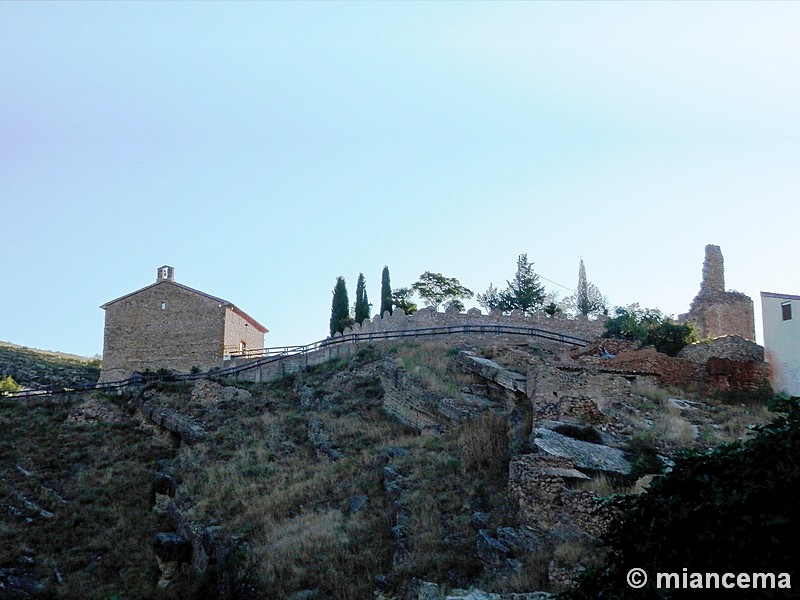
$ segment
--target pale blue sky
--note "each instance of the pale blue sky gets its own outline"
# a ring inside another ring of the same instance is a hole
[[[308,343],[326,336],[335,276],[345,275],[352,300],[358,272],[365,273],[370,299],[377,304],[381,269],[388,264],[394,287],[411,284],[426,269],[454,276],[477,293],[512,276],[518,253],[527,252],[540,275],[573,288],[582,257],[590,277],[615,305],[637,302],[674,314],[685,312],[699,288],[704,246],[720,244],[726,261],[726,285],[754,297],[760,329],[759,290],[799,294],[796,241],[800,176],[800,3],[431,3],[2,2],[0,6],[0,207],[2,218],[0,340],[93,356],[102,350],[103,312],[98,305],[153,282],[158,265],[174,265],[178,281],[232,301],[270,328],[267,345]]]

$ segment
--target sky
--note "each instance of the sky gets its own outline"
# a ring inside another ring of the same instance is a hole
[[[425,271],[440,272],[479,293],[514,276],[517,255],[526,253],[548,289],[567,297],[576,285],[579,261],[612,305],[638,304],[675,315],[686,312],[699,289],[705,244],[720,245],[725,259],[726,286],[753,297],[760,339],[760,290],[800,295],[796,245],[800,180],[800,3],[468,2],[152,2],[0,2],[0,341],[90,356],[102,353],[104,312],[99,305],[154,282],[157,266],[172,265],[177,281],[233,302],[269,328],[266,346],[310,343],[327,336],[335,277],[344,276],[353,302],[358,274],[364,272],[370,300],[378,306],[381,271],[388,264],[393,287],[409,286]]]

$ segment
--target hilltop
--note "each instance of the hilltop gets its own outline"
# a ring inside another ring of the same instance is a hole
[[[541,598],[535,593],[568,591],[583,571],[601,563],[607,550],[602,537],[615,516],[601,500],[614,493],[641,494],[656,475],[667,470],[680,452],[748,438],[750,427],[771,417],[762,401],[730,403],[701,391],[666,387],[651,373],[601,365],[588,349],[567,355],[555,345],[494,339],[478,346],[470,342],[392,342],[362,346],[353,354],[264,384],[226,379],[154,383],[121,396],[84,395],[31,403],[3,400],[2,497],[9,510],[2,527],[10,542],[0,556],[0,584],[19,593],[48,593],[55,597],[183,598],[406,599],[455,597],[474,587],[497,595],[484,598]]]
[[[97,382],[100,373],[101,361],[96,358],[88,358],[66,353],[52,351],[33,349],[8,342],[0,341],[0,379],[10,376],[18,384],[26,388],[37,389],[47,389],[55,387],[75,387],[83,385],[92,385]]]

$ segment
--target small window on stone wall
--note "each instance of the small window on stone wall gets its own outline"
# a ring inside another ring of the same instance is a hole
[[[784,321],[792,320],[792,307],[791,302],[783,302],[781,305],[782,313],[782,317]]]
[[[161,310],[165,310],[167,305],[166,302],[161,302],[161,307],[160,305]]]

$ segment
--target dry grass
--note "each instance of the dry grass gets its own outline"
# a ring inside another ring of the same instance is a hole
[[[617,494],[628,494],[633,492],[633,486],[629,484],[621,484],[613,480],[606,475],[602,474],[588,480],[582,481],[575,488],[588,491],[593,492],[596,496],[605,497]]]
[[[755,425],[763,424],[771,420],[775,416],[765,404],[741,404],[737,405],[725,405],[714,427],[708,425],[703,432],[709,432],[717,442],[731,442],[747,438],[750,434],[751,428]],[[705,435],[709,438],[709,433]]]
[[[685,392],[679,389],[656,386],[649,382],[637,379],[631,387],[631,393],[635,396],[639,396],[645,400],[645,404],[650,404],[654,406],[664,406],[669,398],[680,397],[684,396]]]
[[[390,351],[401,366],[431,392],[436,395],[446,397],[455,397],[459,395],[461,389],[472,380],[459,366],[456,359],[459,349],[449,346],[443,342],[431,341],[419,342],[407,343],[390,347]]]
[[[657,414],[654,420],[652,432],[655,438],[664,446],[671,448],[689,448],[694,445],[695,435],[695,431],[692,423],[682,416],[681,410],[669,404],[662,407],[662,411]]]
[[[458,445],[460,449],[461,465],[464,473],[479,473],[490,479],[506,479],[508,475],[508,465],[510,460],[508,426],[506,419],[500,416],[490,413],[470,421],[463,426],[458,436]]]

